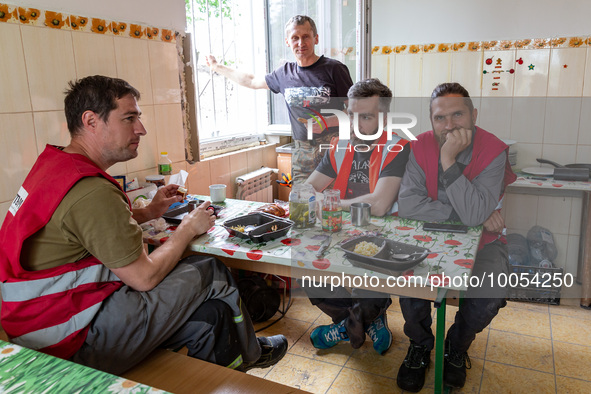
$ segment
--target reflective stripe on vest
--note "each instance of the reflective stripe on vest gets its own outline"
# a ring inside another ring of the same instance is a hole
[[[72,334],[81,330],[90,324],[102,304],[102,301],[94,305],[71,317],[71,319],[64,323],[22,335],[22,336],[10,339],[12,342],[35,350],[40,349],[54,345]]]
[[[93,265],[86,268],[75,271],[67,272],[61,275],[53,277],[41,279],[15,282],[9,282],[1,283],[0,287],[2,294],[2,298],[4,302],[19,302],[31,300],[41,296],[54,294],[73,289],[81,285],[99,282],[118,281],[119,279],[108,269],[102,265]]]

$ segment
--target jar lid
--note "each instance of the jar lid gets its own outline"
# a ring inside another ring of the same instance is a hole
[[[145,177],[145,178],[147,182],[153,181],[157,181],[164,180],[165,177],[162,175],[149,175]]]

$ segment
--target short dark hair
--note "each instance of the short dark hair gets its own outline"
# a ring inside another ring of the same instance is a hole
[[[379,103],[380,110],[387,113],[389,110],[393,95],[391,90],[378,79],[376,78],[369,78],[356,83],[348,90],[347,97],[351,99],[377,96],[380,98]]]
[[[138,100],[140,99],[140,92],[122,79],[115,78],[98,75],[90,76],[74,81],[69,81],[69,89],[65,91],[66,96],[64,100],[66,117],[69,133],[74,136],[83,126],[82,119],[82,114],[86,111],[90,110],[98,114],[101,120],[107,121],[110,112],[118,107],[117,100],[125,96],[130,94]]]
[[[431,95],[430,104],[430,116],[432,113],[432,103],[436,98],[452,94],[456,94],[460,95],[465,98],[464,101],[471,113],[473,111],[474,107],[473,103],[467,90],[463,86],[456,82],[449,83],[443,83],[437,86],[433,91]]]
[[[307,22],[309,23],[312,29],[315,38],[317,35],[317,28],[315,23],[313,19],[308,16],[304,15],[295,15],[289,19],[285,26],[285,31],[287,36],[288,29],[293,25],[303,25]]]

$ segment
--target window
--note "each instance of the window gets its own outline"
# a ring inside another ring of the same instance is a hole
[[[234,149],[236,145],[245,146],[256,144],[261,136],[270,130],[290,131],[288,117],[283,97],[264,90],[253,90],[242,87],[220,75],[211,73],[205,62],[205,56],[212,54],[225,65],[261,76],[294,58],[290,48],[286,46],[284,26],[291,16],[298,14],[310,15],[317,23],[319,42],[315,52],[340,60],[348,66],[352,76],[355,77],[355,51],[356,31],[355,2],[351,0],[305,0],[297,2],[290,0],[186,0],[188,34],[191,42],[190,55],[193,76],[193,85],[200,155],[204,157]]]
[[[225,149],[232,150],[231,145],[241,145],[258,144],[259,136],[263,134],[268,122],[266,92],[246,89],[219,75],[211,72],[205,61],[205,56],[213,54],[221,64],[264,75],[266,67],[264,31],[264,0],[186,0],[188,28],[191,38],[191,61],[193,68],[194,96],[201,156],[207,156]]]

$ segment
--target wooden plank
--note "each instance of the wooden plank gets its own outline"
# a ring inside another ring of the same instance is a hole
[[[173,393],[228,393],[272,393],[276,394],[291,393],[305,393],[307,392],[271,381],[200,360],[159,348],[140,364],[120,376],[125,378]]]

